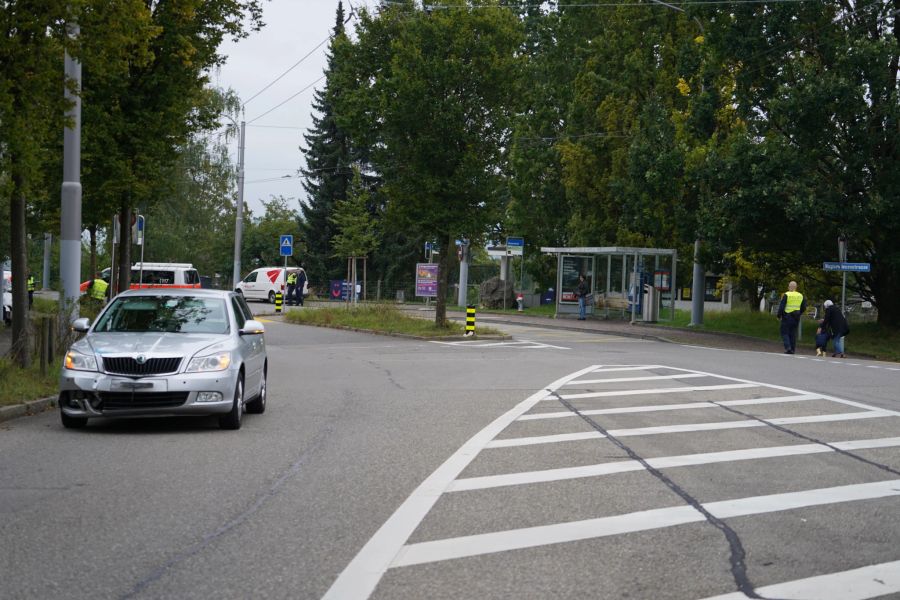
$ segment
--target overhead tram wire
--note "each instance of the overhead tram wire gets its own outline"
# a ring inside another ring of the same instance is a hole
[[[267,115],[288,102],[297,96],[308,90],[327,77],[324,73],[323,75],[283,101],[270,109],[247,122],[247,126],[251,124],[263,117]]]

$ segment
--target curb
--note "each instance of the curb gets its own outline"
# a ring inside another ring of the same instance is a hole
[[[18,404],[0,407],[0,422],[3,422],[25,416],[31,416],[56,407],[57,403],[57,397],[47,397]]]

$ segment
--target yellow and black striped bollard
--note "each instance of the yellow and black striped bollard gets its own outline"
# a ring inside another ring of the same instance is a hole
[[[468,305],[466,311],[466,317],[465,336],[471,336],[475,335],[475,320],[476,310],[474,305]]]
[[[283,296],[281,292],[276,292],[275,297],[275,313],[281,313],[282,311],[283,300]]]

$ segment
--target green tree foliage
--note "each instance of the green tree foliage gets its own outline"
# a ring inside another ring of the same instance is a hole
[[[209,69],[224,61],[217,48],[225,37],[239,38],[261,25],[261,6],[259,0],[181,0],[177,2],[147,2],[143,6],[152,35],[148,41],[146,60],[129,65],[126,73],[106,71],[107,62],[85,64],[85,103],[91,107],[85,114],[84,194],[86,198],[96,198],[100,212],[117,211],[124,222],[128,222],[133,206],[149,208],[157,201],[157,184],[174,162],[179,147],[185,144],[190,134],[211,127],[216,122],[220,105],[211,100],[207,85]],[[130,269],[130,237],[128,228],[124,228],[121,249],[117,254],[121,285],[125,287]],[[92,213],[91,217],[102,223],[105,215]]]
[[[359,168],[354,165],[353,170],[353,178],[346,198],[337,202],[331,220],[337,231],[332,240],[333,255],[340,258],[366,257],[376,248],[378,241],[374,225],[374,221],[370,212],[370,194],[363,182]]]
[[[898,94],[898,66],[900,35],[896,3],[871,0],[851,3],[836,1],[732,7],[727,10],[704,8],[704,16],[711,22],[709,38],[718,63],[735,79],[732,92],[723,102],[735,105],[743,126],[715,144],[709,162],[713,189],[703,208],[708,235],[724,247],[742,246],[758,251],[791,253],[799,264],[813,265],[836,258],[837,237],[843,233],[850,241],[850,260],[872,262],[872,274],[858,276],[857,293],[877,304],[880,323],[900,326],[900,193],[900,98]]]
[[[279,266],[284,264],[284,257],[280,256],[279,240],[281,235],[289,234],[294,236],[295,243],[293,257],[288,259],[288,264],[302,264],[302,258],[306,253],[303,245],[296,243],[300,240],[301,226],[301,217],[298,210],[290,208],[288,200],[279,196],[263,202],[265,212],[259,218],[249,215],[243,237],[242,254],[242,264],[247,266],[247,270],[265,266]]]
[[[335,230],[331,218],[335,205],[346,198],[348,186],[352,176],[350,166],[352,161],[349,136],[336,124],[333,106],[336,98],[341,92],[339,79],[333,75],[341,53],[349,46],[344,29],[345,19],[343,4],[339,2],[325,71],[326,81],[324,88],[316,91],[312,105],[314,110],[313,125],[304,136],[305,146],[304,150],[306,166],[301,168],[304,189],[307,193],[306,203],[301,204],[303,219],[303,236],[308,252],[305,268],[311,281],[323,282],[331,278],[342,276],[342,263],[332,255],[331,249]]]
[[[372,158],[383,179],[388,218],[425,237],[439,240],[443,248],[452,248],[456,238],[480,239],[488,228],[499,220],[503,194],[499,172],[503,163],[503,147],[508,141],[520,65],[521,24],[509,10],[469,10],[463,1],[450,1],[431,6],[428,12],[415,9],[411,3],[383,8],[377,16],[363,14],[358,25],[354,60],[356,88],[348,88],[347,101],[341,107],[350,130],[371,141]],[[452,252],[443,251],[441,261],[436,322],[443,325],[446,315],[446,290]]]

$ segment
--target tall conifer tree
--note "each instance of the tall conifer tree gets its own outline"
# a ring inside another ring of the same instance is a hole
[[[313,125],[304,136],[305,147],[301,147],[306,157],[306,167],[300,169],[303,176],[303,186],[308,196],[306,203],[301,204],[303,219],[302,230],[308,253],[304,262],[311,281],[320,285],[332,277],[339,278],[343,275],[342,261],[333,256],[331,241],[336,232],[331,217],[336,203],[346,199],[349,185],[352,178],[350,141],[347,135],[336,124],[334,112],[334,101],[339,87],[334,76],[337,60],[335,55],[338,47],[346,41],[345,28],[345,16],[342,3],[339,2],[325,71],[326,81],[324,88],[316,91],[313,103],[314,110]]]

